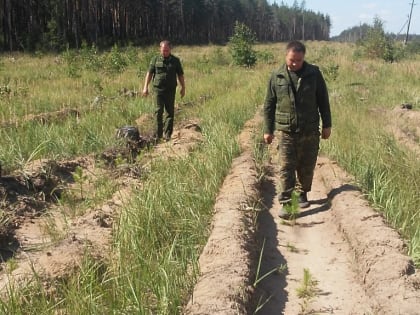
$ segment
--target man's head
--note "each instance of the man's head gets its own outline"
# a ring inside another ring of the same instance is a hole
[[[169,41],[165,40],[161,42],[160,43],[160,51],[161,55],[165,58],[169,57],[169,56],[171,53],[171,45]]]
[[[289,70],[292,71],[297,71],[301,69],[303,65],[304,59],[305,57],[306,49],[304,44],[298,41],[290,41],[286,47],[286,64]]]

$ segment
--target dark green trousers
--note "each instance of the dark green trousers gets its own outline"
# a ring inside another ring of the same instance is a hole
[[[170,139],[173,131],[174,117],[174,111],[175,95],[176,89],[170,91],[158,92],[156,96],[156,106],[155,117],[157,126],[156,133],[157,138],[165,137],[166,139]],[[165,120],[163,115],[166,111]]]
[[[280,201],[290,199],[294,189],[298,192],[309,192],[311,189],[315,166],[319,149],[320,137],[319,131],[308,133],[299,133],[279,132],[279,155],[280,169],[279,192],[279,196],[278,197]]]

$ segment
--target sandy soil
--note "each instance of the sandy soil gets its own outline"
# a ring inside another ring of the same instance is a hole
[[[294,221],[284,221],[277,216],[280,206],[276,198],[277,166],[273,146],[270,150],[272,156],[271,163],[266,166],[267,173],[262,182],[258,181],[253,160],[250,153],[250,145],[254,127],[260,118],[257,116],[249,122],[241,135],[243,154],[234,161],[231,172],[224,182],[215,209],[212,234],[200,258],[201,277],[185,310],[184,314],[253,314],[258,308],[258,314],[419,314],[420,298],[420,278],[405,250],[404,244],[397,233],[388,227],[380,215],[370,208],[360,192],[352,183],[352,179],[335,163],[324,157],[318,159],[312,190],[309,194],[311,206],[301,211]],[[262,208],[255,225],[251,224],[250,213],[256,199],[261,200]],[[302,296],[298,292],[308,293]]]
[[[8,220],[0,234],[0,256],[3,261],[0,266],[0,294],[7,291],[8,286],[16,286],[28,283],[36,276],[45,279],[44,283],[47,288],[53,285],[55,280],[65,278],[79,268],[87,249],[92,257],[99,262],[105,262],[110,256],[109,252],[112,239],[113,225],[125,203],[129,201],[133,189],[141,189],[142,183],[138,175],[148,167],[148,162],[157,157],[176,158],[184,156],[202,140],[201,130],[196,121],[180,122],[170,142],[157,144],[146,137],[138,145],[153,148],[144,152],[141,166],[131,162],[133,150],[124,145],[107,149],[98,156],[89,155],[70,161],[36,161],[28,166],[22,173],[8,175],[0,178],[0,192],[1,208],[7,216]],[[86,197],[93,196],[95,188],[93,184],[101,175],[111,176],[117,189],[113,195],[102,203],[86,209],[80,214],[73,214],[74,210],[57,203],[57,198],[62,191],[73,191],[75,199],[80,198],[79,185],[73,177],[77,167],[83,168],[83,191]],[[126,159],[126,163],[115,163],[121,156]],[[141,148],[133,148],[136,152]]]
[[[258,309],[258,314],[405,314],[420,314],[420,277],[406,253],[405,245],[396,232],[388,227],[381,216],[371,209],[348,175],[334,162],[322,156],[318,159],[312,191],[309,195],[311,207],[301,211],[295,221],[283,221],[276,215],[280,207],[276,198],[277,167],[274,143],[270,148],[271,160],[264,168],[264,176],[258,171],[253,156],[253,136],[258,134],[257,126],[261,118],[258,113],[246,125],[239,138],[243,153],[233,161],[232,167],[221,188],[215,204],[212,232],[200,258],[200,277],[188,303],[182,312],[186,314],[253,314]],[[87,246],[92,249],[91,255],[100,260],[107,260],[113,223],[134,187],[142,188],[138,173],[142,171],[129,163],[112,167],[113,161],[121,152],[112,148],[101,157],[110,165],[110,170],[96,164],[97,157],[89,156],[62,162],[39,161],[23,174],[14,174],[0,178],[1,210],[14,214],[0,232],[1,256],[5,262],[0,267],[0,292],[6,289],[7,285],[29,282],[35,270],[45,281],[45,286],[53,286],[54,280],[64,277],[79,267]],[[77,185],[71,175],[77,166],[82,167],[89,181],[105,172],[114,176],[118,190],[109,199],[73,218],[66,217],[54,198],[44,198],[54,193],[59,194],[63,188]],[[198,120],[178,124],[171,142],[157,145],[144,157],[145,161],[164,156],[175,158],[188,154],[202,139]],[[397,139],[417,152],[419,135],[412,135],[418,125],[418,116],[414,116],[414,125],[394,133]],[[398,116],[407,124],[415,114],[397,109],[389,116]],[[54,239],[51,227],[56,230],[59,239]],[[13,256],[13,271],[8,262]],[[127,160],[131,154],[126,152]]]

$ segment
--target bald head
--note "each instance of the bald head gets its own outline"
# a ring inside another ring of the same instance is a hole
[[[171,53],[171,45],[169,41],[165,40],[160,42],[160,51],[161,55],[165,58],[169,57],[169,56]]]

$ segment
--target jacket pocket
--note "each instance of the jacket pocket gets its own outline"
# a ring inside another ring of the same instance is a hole
[[[290,113],[280,112],[278,112],[277,115],[277,123],[280,125],[285,125],[289,126],[291,122],[291,117]]]
[[[278,79],[276,83],[276,91],[278,95],[278,96],[283,95],[288,95],[289,91],[289,87],[290,87],[289,83],[287,81]]]
[[[161,65],[156,65],[155,70],[156,68],[156,74],[163,74],[167,72],[166,69],[166,68],[163,64]]]

